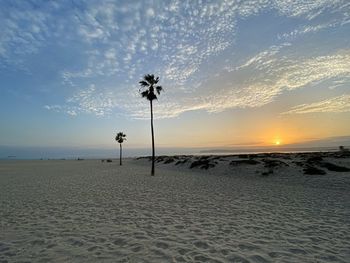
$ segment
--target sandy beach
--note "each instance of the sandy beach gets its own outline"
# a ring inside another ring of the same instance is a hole
[[[350,255],[350,172],[328,171],[323,175],[305,175],[302,166],[299,170],[290,164],[298,160],[286,155],[284,159],[279,156],[269,159],[282,160],[289,166],[275,166],[272,173],[262,174],[268,170],[262,161],[266,156],[250,158],[243,156],[219,157],[206,157],[217,164],[204,170],[199,167],[189,168],[194,161],[203,157],[174,157],[183,160],[187,158],[188,165],[171,161],[164,164],[170,157],[158,159],[155,177],[149,176],[150,167],[148,159],[125,159],[122,167],[115,159],[111,164],[98,160],[0,161],[0,262],[348,262]],[[350,158],[330,158],[323,159],[350,168]],[[234,164],[234,160],[254,160],[260,163],[240,163]]]

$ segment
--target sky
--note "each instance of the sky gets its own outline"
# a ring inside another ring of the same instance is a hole
[[[97,1],[64,0],[60,1],[36,0],[0,0],[0,149],[2,155],[19,154],[26,148],[55,149],[116,149],[114,138],[118,130],[128,134],[124,147],[132,149],[148,149],[151,143],[149,102],[139,95],[139,82],[145,74],[154,74],[160,78],[164,91],[154,103],[156,148],[184,148],[260,147],[290,145],[307,145],[311,142],[318,142],[319,146],[342,143],[341,139],[350,144],[350,2],[346,0],[311,0],[179,1]]]

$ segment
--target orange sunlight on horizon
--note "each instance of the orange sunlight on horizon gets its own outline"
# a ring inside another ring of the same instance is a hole
[[[157,145],[160,147],[197,147],[201,148],[205,147],[216,148],[234,148],[238,149],[245,148],[280,148],[294,146],[302,147],[305,142],[308,145],[312,141],[335,136],[347,135],[348,124],[340,118],[337,122],[343,125],[338,126],[332,125],[334,120],[325,121],[321,121],[317,118],[311,118],[310,116],[305,120],[298,118],[289,119],[272,114],[267,116],[262,116],[263,111],[255,111],[251,110],[250,115],[237,116],[235,111],[230,111],[224,112],[221,116],[215,115],[210,115],[205,117],[199,117],[196,113],[185,114],[185,121],[178,119],[157,121],[156,124],[159,129],[157,132]],[[140,137],[138,132],[134,140],[140,140],[136,143],[142,144],[147,148],[148,142],[148,137]],[[145,123],[145,135],[149,133],[149,127]],[[335,130],[339,128],[339,132]]]

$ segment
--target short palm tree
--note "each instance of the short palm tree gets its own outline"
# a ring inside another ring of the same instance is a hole
[[[143,78],[139,83],[141,87],[140,92],[143,98],[145,98],[150,101],[151,117],[151,124],[152,144],[152,168],[151,173],[152,177],[154,175],[155,155],[154,131],[153,126],[153,100],[157,99],[157,97],[156,92],[159,96],[163,88],[157,84],[159,81],[159,77],[156,77],[152,74],[148,74],[143,77]]]
[[[122,132],[118,132],[115,138],[115,139],[120,145],[120,165],[122,165],[122,144],[125,140],[126,142],[126,134],[125,134]]]

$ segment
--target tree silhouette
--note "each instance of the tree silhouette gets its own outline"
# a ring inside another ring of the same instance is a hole
[[[153,126],[153,100],[157,99],[157,97],[156,93],[160,96],[160,92],[164,89],[156,84],[159,82],[159,77],[156,77],[152,74],[146,74],[141,81],[139,81],[140,87],[141,85],[140,92],[142,97],[145,98],[150,101],[151,117],[151,124],[152,144],[152,168],[151,173],[152,177],[154,175],[155,155],[154,131]]]
[[[122,165],[122,144],[125,140],[126,142],[126,134],[125,134],[122,132],[118,132],[115,138],[115,139],[120,145],[120,165]]]

